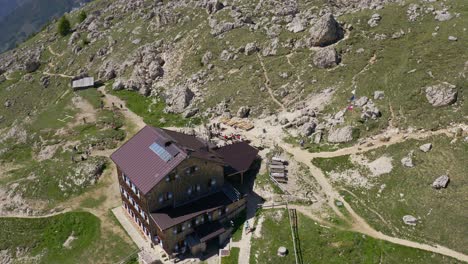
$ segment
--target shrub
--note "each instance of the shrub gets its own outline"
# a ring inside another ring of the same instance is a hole
[[[71,29],[70,21],[65,17],[67,16],[62,16],[64,17],[61,17],[58,23],[58,32],[61,36],[65,36],[69,34]]]
[[[87,15],[85,11],[83,9],[78,15],[78,23],[80,23],[84,21],[87,17]]]

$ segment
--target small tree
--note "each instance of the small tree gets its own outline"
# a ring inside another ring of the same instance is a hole
[[[62,16],[58,22],[58,32],[61,36],[65,36],[70,33],[71,28],[70,21],[65,17],[67,16]]]
[[[80,23],[84,21],[87,17],[87,15],[85,11],[83,9],[78,15],[78,23]]]

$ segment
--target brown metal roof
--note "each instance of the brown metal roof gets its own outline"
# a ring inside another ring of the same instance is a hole
[[[233,144],[227,145],[216,150],[216,151],[223,159],[226,165],[228,165],[231,172],[230,174],[238,173],[247,171],[250,167],[255,159],[257,158],[258,150],[250,145],[246,142],[239,142]]]
[[[178,154],[172,159],[167,162],[162,159],[151,150],[149,146],[158,140],[164,140],[163,136],[156,130],[152,127],[146,126],[111,155],[111,158],[123,172],[140,191],[144,194],[148,192],[183,160],[187,157],[184,151],[180,149]]]
[[[220,209],[232,203],[231,199],[226,196],[222,190],[213,194],[204,197],[187,204],[175,208],[169,207],[164,208],[153,213],[151,215],[161,230],[165,230],[172,227],[206,213],[212,212],[218,209]]]
[[[222,158],[214,151],[210,147],[209,143],[194,136],[188,135],[178,132],[146,126],[110,156],[111,158],[125,174],[137,187],[143,194],[147,193],[159,182],[188,156],[191,156],[224,164]],[[149,148],[154,142],[165,148],[163,149],[174,157],[167,162],[157,155]]]

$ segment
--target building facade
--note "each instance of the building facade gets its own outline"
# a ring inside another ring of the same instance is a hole
[[[222,148],[217,148],[208,142],[190,135],[172,131],[146,126],[113,154],[111,158],[117,166],[118,176],[122,201],[122,205],[143,236],[154,244],[159,244],[170,255],[176,255],[190,252],[194,255],[204,252],[209,241],[221,244],[229,238],[232,230],[229,220],[238,215],[246,206],[246,195],[242,194],[229,183],[226,171],[229,171],[229,178],[236,174],[243,175],[257,157],[257,150],[243,142],[229,148],[235,149],[238,153]]]

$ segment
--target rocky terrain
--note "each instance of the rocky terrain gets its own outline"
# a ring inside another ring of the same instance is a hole
[[[354,150],[391,141],[392,136],[419,134],[453,128],[454,143],[443,148],[443,153],[466,148],[468,133],[461,125],[468,122],[468,106],[465,101],[468,84],[468,54],[465,49],[468,38],[468,10],[464,0],[321,0],[307,1],[187,0],[161,1],[96,0],[82,8],[88,14],[84,22],[76,22],[80,9],[65,15],[72,23],[72,31],[64,37],[57,33],[57,23],[52,23],[13,50],[0,54],[0,215],[38,215],[100,186],[103,172],[109,163],[106,157],[143,123],[166,127],[191,127],[227,117],[252,122],[256,127],[245,135],[255,137],[254,144],[269,151],[284,140],[314,153],[343,152],[352,155],[340,165],[324,172],[333,184],[351,192],[359,192],[360,201],[369,202],[366,195],[382,195],[391,188],[391,199],[403,199],[386,179],[397,170],[419,171],[423,153],[434,160],[429,142],[410,148],[401,147],[388,153],[347,153],[349,147]],[[320,198],[320,204],[327,204],[326,194],[318,194],[320,182],[303,180],[316,177],[316,171],[305,173],[307,166],[292,161],[292,167],[299,176],[292,180],[291,196]],[[419,228],[418,219],[409,213],[400,216],[386,232],[411,238],[422,237],[430,244],[436,236],[427,236],[420,229],[413,237],[394,226],[397,220]],[[437,171],[439,175],[431,175],[429,190],[444,190],[452,185],[450,172]],[[93,76],[101,88],[71,91],[70,81],[85,76]],[[457,170],[454,184],[463,184],[460,180],[463,170]],[[379,225],[372,216],[372,224]]]

